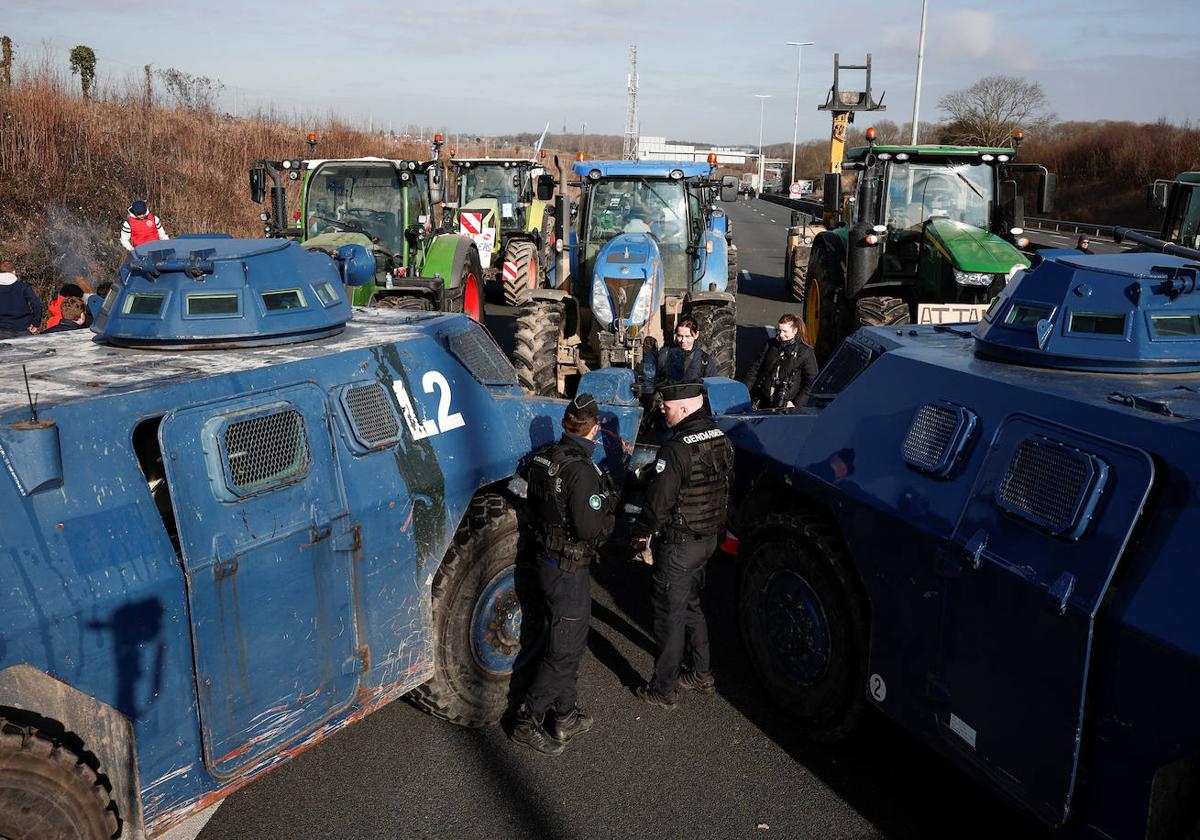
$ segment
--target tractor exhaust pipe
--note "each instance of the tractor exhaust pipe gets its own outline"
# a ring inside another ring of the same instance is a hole
[[[1112,233],[1113,238],[1116,243],[1120,244],[1127,240],[1152,250],[1187,259],[1200,260],[1200,250],[1193,249],[1174,243],[1144,234],[1126,227],[1114,227]]]

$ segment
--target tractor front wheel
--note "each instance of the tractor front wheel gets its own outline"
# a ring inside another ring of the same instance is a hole
[[[911,318],[907,302],[902,299],[893,297],[879,297],[869,296],[860,298],[856,302],[856,319],[858,326],[887,326],[910,323]]]
[[[733,304],[718,304],[698,303],[691,306],[690,313],[696,320],[700,330],[700,344],[714,359],[717,369],[717,375],[731,378],[735,377],[736,367],[736,310]]]
[[[387,295],[376,299],[374,305],[381,308],[393,308],[423,311],[433,311],[434,306],[431,300],[425,297],[404,295]]]
[[[736,295],[738,290],[739,272],[738,263],[738,250],[737,246],[730,244],[727,251],[728,257],[728,278],[726,291],[732,294]]]
[[[539,266],[540,260],[537,247],[531,240],[513,240],[508,243],[503,256],[502,272],[504,300],[508,306],[521,306],[529,301],[531,292],[541,284],[542,272]]]
[[[517,315],[513,364],[517,373],[519,383],[524,390],[538,396],[556,396],[558,389],[557,364],[559,343],[561,338],[565,315],[565,305],[560,302],[536,302],[522,308]]]

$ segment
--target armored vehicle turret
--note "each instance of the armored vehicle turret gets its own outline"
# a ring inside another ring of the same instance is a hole
[[[1200,619],[1191,604],[1200,592],[1200,567],[1195,560],[1200,431],[1200,253],[1093,256],[1059,250],[1014,276],[977,325],[879,327],[857,331],[838,347],[814,385],[812,406],[797,412],[749,414],[720,420],[738,449],[735,528],[741,538],[740,624],[751,660],[769,694],[807,736],[830,741],[851,732],[867,706],[876,708],[1016,807],[1045,823],[1080,835],[1115,838],[1190,837],[1200,823],[1200,728],[1192,700],[1200,689]]]
[[[544,622],[521,611],[527,582],[518,558],[518,506],[507,488],[521,458],[557,437],[565,401],[523,396],[512,366],[482,327],[463,315],[350,309],[344,284],[371,278],[373,259],[352,245],[327,256],[284,241],[182,238],[139,248],[122,271],[92,334],[82,331],[0,342],[0,522],[0,837],[150,838],[401,695],[453,723],[476,727],[496,721],[508,704],[510,677],[538,647]],[[580,385],[601,401],[602,457],[617,469],[641,422],[630,370],[589,372]]]

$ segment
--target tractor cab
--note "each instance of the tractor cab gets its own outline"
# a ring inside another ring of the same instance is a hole
[[[477,251],[468,237],[435,232],[432,207],[442,201],[441,135],[435,136],[431,160],[423,161],[370,157],[346,159],[259,160],[250,169],[251,199],[260,204],[266,199],[268,178],[271,182],[269,211],[261,214],[265,236],[297,238],[305,248],[333,253],[346,244],[358,244],[373,254],[376,266],[373,281],[355,289],[353,304],[446,311],[466,311],[478,321],[482,316],[482,272]],[[300,181],[301,204],[289,226],[285,180]],[[315,151],[315,134],[308,141]]]
[[[807,332],[821,358],[827,357],[842,338],[860,326],[977,321],[1014,271],[1030,263],[1019,249],[1028,245],[1023,236],[1024,206],[1017,179],[1027,172],[1038,176],[1038,211],[1045,214],[1052,208],[1055,177],[1038,164],[1015,163],[1019,131],[1012,147],[967,147],[936,145],[874,145],[874,129],[867,129],[868,145],[848,150],[842,170],[858,174],[855,198],[840,208],[841,175],[826,175],[825,196],[827,214],[836,220],[836,228],[817,235],[809,260],[801,296]]]
[[[456,171],[457,202],[447,207],[462,209],[484,208],[496,213],[502,231],[518,230],[523,228],[528,209],[536,198],[538,180],[545,172],[541,164],[531,159],[454,159],[452,165]]]
[[[1161,179],[1154,182],[1148,190],[1148,203],[1151,208],[1165,211],[1159,237],[1163,240],[1193,249],[1200,249],[1200,171],[1182,172],[1172,180]]]

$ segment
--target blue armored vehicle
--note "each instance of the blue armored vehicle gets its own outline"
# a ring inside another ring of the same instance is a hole
[[[405,696],[434,714],[468,727],[493,723],[507,707],[510,678],[537,645],[542,622],[521,612],[517,507],[506,489],[522,456],[557,437],[564,402],[523,396],[513,368],[482,327],[463,315],[361,309],[352,320],[347,286],[371,281],[375,259],[354,244],[327,255],[287,241],[184,237],[140,246],[122,270],[91,333],[79,332],[0,343],[0,511],[0,837],[151,838],[394,698]],[[601,401],[604,444],[597,452],[616,469],[641,420],[629,370],[593,371],[581,384]]]
[[[1200,825],[1200,724],[1194,701],[1200,690],[1200,572],[1195,545],[1200,529],[1200,253],[1093,256],[1058,250],[1013,278],[977,324],[860,329],[840,345],[814,384],[812,406],[796,413],[762,413],[720,420],[738,448],[735,529],[741,538],[740,624],[752,663],[769,693],[806,736],[830,741],[849,733],[869,706],[883,712],[984,785],[1039,821],[1082,835],[1108,838],[1191,837]]]
[[[626,367],[640,370],[645,346],[659,347],[682,315],[691,314],[701,326],[700,344],[715,358],[720,376],[734,375],[736,303],[728,259],[727,218],[711,201],[718,192],[722,201],[736,201],[736,178],[712,179],[713,164],[660,161],[588,161],[580,157],[573,166],[581,193],[575,229],[564,237],[570,248],[570,277],[562,279],[556,270],[552,288],[531,290],[529,303],[518,312],[514,361],[522,387],[537,395],[568,393],[580,375],[594,368]]]

